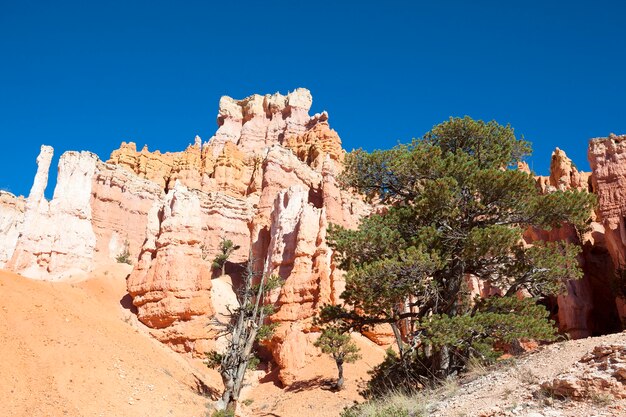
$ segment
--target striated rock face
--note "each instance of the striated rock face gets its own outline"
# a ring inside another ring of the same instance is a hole
[[[320,170],[326,156],[339,163],[343,163],[344,152],[337,132],[330,128],[328,122],[328,114],[324,113],[314,116],[308,124],[308,130],[301,134],[288,137],[285,141],[284,145],[295,153],[301,161],[305,162],[314,169]]]
[[[8,192],[0,190],[0,236],[3,236],[0,240],[0,268],[4,267],[7,261],[11,259],[21,230],[23,225],[24,215],[26,202],[23,197],[18,197]]]
[[[137,152],[134,145],[123,144],[121,149],[112,153],[109,163],[152,182],[168,191],[167,195],[148,216],[146,239],[142,247],[139,261],[129,280],[129,289],[142,321],[151,328],[156,337],[180,351],[200,354],[212,346],[206,326],[213,308],[224,315],[227,300],[235,301],[234,294],[251,249],[259,271],[266,263],[268,274],[279,274],[285,281],[284,287],[272,297],[277,312],[270,319],[280,325],[268,347],[281,368],[280,376],[284,383],[294,382],[297,373],[317,352],[312,343],[316,336],[312,331],[312,319],[323,303],[338,303],[343,284],[341,272],[335,269],[325,235],[328,222],[335,222],[351,228],[371,210],[359,197],[343,191],[337,186],[336,175],[341,170],[344,153],[338,134],[329,127],[327,114],[308,116],[312,98],[307,90],[299,89],[287,95],[252,96],[242,100],[223,97],[220,102],[217,133],[209,142],[202,144],[199,140],[180,153]],[[227,277],[219,277],[216,288],[199,283],[195,277],[204,274],[219,251],[221,238],[231,239],[240,248],[230,256],[226,266]],[[186,208],[185,214],[167,215],[167,210],[183,191],[199,202]],[[186,263],[190,265],[184,273],[177,272]],[[194,241],[182,241],[187,232]],[[199,309],[189,307],[192,298]],[[178,225],[178,229],[170,230],[169,223]]]
[[[277,321],[295,321],[311,318],[314,314],[318,305],[331,303],[330,260],[330,250],[324,241],[327,226],[325,208],[317,208],[308,201],[309,191],[300,186],[293,186],[285,190],[281,191],[275,200],[270,231],[271,237],[267,257],[267,274],[276,274],[285,280],[278,296],[273,300],[278,310],[272,318]]]
[[[317,208],[309,202],[309,191],[301,186],[293,186],[285,190],[281,191],[275,200],[270,231],[271,238],[267,254],[267,274],[275,274],[284,279],[284,284],[272,300],[277,309],[271,320],[280,323],[279,328],[270,343],[271,349],[281,369],[279,376],[282,382],[287,385],[296,380],[295,371],[307,364],[307,351],[314,351],[312,338],[301,333],[310,325],[311,320],[321,305],[336,302],[332,297],[331,264],[331,252],[325,243],[325,235],[327,226],[324,208]]]
[[[548,231],[533,229],[526,230],[524,237],[527,243],[540,240],[547,241],[563,240],[581,246],[582,252],[579,261],[584,274],[583,279],[567,282],[567,293],[557,297],[553,306],[554,317],[558,322],[560,330],[574,338],[580,338],[622,330],[612,288],[613,263],[605,243],[604,226],[600,223],[593,221],[590,225],[590,230],[580,236],[570,224]],[[543,192],[566,191],[574,189],[591,191],[589,183],[598,173],[594,170],[593,175],[578,171],[564,152],[558,148],[552,153],[550,177],[537,177],[538,188]]]
[[[308,113],[312,103],[312,97],[308,90],[300,88],[284,96],[278,93],[264,96],[254,95],[241,100],[235,100],[229,97],[221,97],[217,121],[219,127],[215,135],[209,142],[214,146],[213,150],[215,157],[221,152],[225,143],[231,142],[239,146],[241,150],[247,153],[254,153],[271,144],[282,144],[286,138],[304,133],[307,125],[311,119]]]
[[[615,277],[617,268],[624,268],[626,259],[626,169],[623,165],[626,160],[626,135],[610,135],[609,137],[592,139],[589,144],[588,158],[593,171],[591,181],[593,192],[598,196],[598,206],[596,212],[599,221],[603,226],[604,234],[602,244],[609,253],[612,264],[606,275],[610,278]],[[622,323],[626,322],[626,301],[623,297],[625,288],[623,282],[616,285],[623,288],[617,288],[618,296],[615,301],[617,311]],[[615,282],[610,282],[612,288],[616,286]]]
[[[163,193],[155,183],[140,178],[117,166],[102,163],[94,154],[87,152],[67,152],[62,155],[59,162],[57,182],[52,200],[47,201],[43,194],[48,185],[48,174],[54,150],[48,146],[43,146],[37,159],[38,169],[31,192],[26,200],[2,198],[2,224],[7,224],[7,239],[3,240],[2,253],[5,267],[31,278],[55,280],[91,271],[95,268],[115,261],[116,256],[128,248],[135,258],[144,240],[148,210]]]
[[[137,258],[145,239],[149,211],[154,204],[161,199],[164,194],[160,186],[151,181],[140,178],[126,170],[114,165],[103,163],[99,161],[97,165],[97,171],[92,180],[92,195],[91,202],[93,230],[96,236],[96,245],[95,264],[100,265],[111,262],[127,248],[130,252],[132,260]]]
[[[200,354],[213,346],[212,335],[207,326],[216,309],[223,315],[239,284],[243,268],[251,251],[260,269],[267,260],[268,273],[276,273],[285,279],[285,286],[275,295],[276,313],[271,319],[281,325],[270,345],[274,358],[284,369],[283,381],[293,380],[294,373],[317,351],[312,345],[311,320],[323,303],[338,303],[343,286],[342,272],[335,269],[325,235],[329,222],[353,228],[372,209],[357,196],[339,189],[335,176],[341,171],[344,154],[338,134],[330,128],[327,113],[309,116],[312,99],[308,90],[298,89],[288,94],[254,95],[239,101],[225,96],[220,100],[217,132],[206,144],[198,137],[182,152],[140,151],[134,143],[122,143],[106,164],[89,152],[67,152],[61,158],[54,198],[49,202],[44,197],[53,150],[44,146],[38,159],[38,171],[28,200],[21,200],[4,193],[0,202],[0,225],[4,238],[0,247],[0,264],[32,278],[61,279],[71,274],[84,273],[116,261],[116,257],[128,249],[135,266],[127,284],[141,321],[151,329],[155,337],[179,351]],[[229,239],[239,246],[226,263],[227,274],[213,290],[211,264],[218,252],[221,239]]]

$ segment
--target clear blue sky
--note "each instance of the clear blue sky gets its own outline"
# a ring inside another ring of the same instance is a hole
[[[215,130],[219,96],[226,94],[239,98],[255,93],[286,92],[300,86],[311,89],[314,99],[313,112],[328,110],[331,124],[339,133],[346,148],[385,148],[421,135],[449,116],[466,116],[510,124],[534,144],[535,153],[530,163],[539,174],[547,172],[551,150],[557,145],[566,151],[580,168],[588,169],[586,150],[588,138],[626,131],[626,1],[606,1],[344,1],[134,1],[0,1],[0,188],[27,195],[36,169],[35,160],[40,144],[53,145],[57,155],[66,150],[91,150],[104,159],[124,140],[150,144],[150,149],[183,150],[197,133],[206,141]]]

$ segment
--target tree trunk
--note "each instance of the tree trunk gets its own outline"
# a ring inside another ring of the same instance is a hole
[[[343,361],[342,359],[338,359],[337,358],[336,363],[338,370],[338,380],[337,378],[336,386],[337,390],[341,390],[342,389],[344,384],[343,367]]]
[[[238,403],[236,399],[232,398],[231,399],[230,403],[229,401],[227,408],[225,409],[233,415],[233,416],[236,415],[237,405]]]
[[[395,339],[396,343],[398,347],[399,355],[401,360],[404,359],[404,349],[402,337],[401,333],[398,327],[397,323],[390,323]]]
[[[220,400],[217,402],[216,407],[219,410],[229,409],[232,407],[232,403],[235,402],[235,408],[236,406],[236,400],[234,397],[234,381],[231,376],[226,376],[222,375],[222,378],[224,386],[224,391]]]
[[[225,274],[226,265],[226,261],[224,261],[222,265],[221,272],[221,276],[224,276]]]
[[[450,357],[449,350],[448,346],[444,345],[434,352],[432,360],[432,365],[431,370],[433,375],[437,380],[442,381],[446,379],[450,372]]]

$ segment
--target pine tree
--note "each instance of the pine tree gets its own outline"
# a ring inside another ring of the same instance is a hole
[[[236,250],[240,248],[240,246],[235,244],[230,240],[222,238],[220,245],[220,249],[221,253],[216,256],[212,264],[213,268],[221,270],[221,276],[225,275],[226,262],[232,253]]]
[[[362,357],[358,354],[359,349],[350,336],[350,334],[342,330],[336,326],[328,326],[323,328],[320,336],[316,341],[314,345],[322,350],[322,352],[331,356],[335,361],[338,371],[338,377],[335,386],[336,390],[342,390],[344,383],[344,371],[343,367],[344,363],[353,363]]]
[[[220,410],[226,409],[233,414],[236,410],[237,404],[244,380],[246,371],[255,361],[255,342],[271,337],[275,325],[266,323],[266,319],[273,313],[273,305],[267,303],[269,293],[279,287],[282,282],[279,277],[273,275],[267,276],[254,270],[254,260],[250,254],[245,273],[242,288],[236,292],[239,306],[230,310],[230,319],[228,323],[215,322],[222,329],[221,334],[227,337],[227,345],[223,353],[212,351],[207,354],[207,366],[218,369],[221,375],[224,387],[221,399],[216,406]]]
[[[342,296],[350,309],[327,305],[321,314],[324,320],[343,319],[360,328],[388,322],[396,337],[400,361],[407,367],[420,363],[419,372],[425,379],[439,379],[464,368],[469,357],[476,356],[485,359],[512,338],[552,339],[555,331],[544,309],[535,305],[535,299],[564,292],[566,280],[581,278],[582,274],[577,262],[578,246],[563,242],[524,244],[521,233],[528,227],[548,229],[567,223],[584,228],[595,202],[593,195],[585,192],[568,191],[540,194],[531,175],[511,168],[531,151],[530,143],[516,137],[512,127],[464,118],[451,119],[433,128],[431,132],[407,145],[399,145],[389,150],[369,152],[358,150],[348,155],[342,179],[343,186],[362,193],[371,200],[385,205],[386,209],[365,219],[356,231],[336,226],[330,228],[329,239],[342,268],[347,269],[346,288]],[[471,275],[502,289],[502,298],[479,301],[470,299],[466,283]],[[519,301],[513,297],[521,289],[533,299]]]

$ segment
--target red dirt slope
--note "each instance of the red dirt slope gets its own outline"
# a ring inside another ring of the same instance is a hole
[[[206,415],[208,399],[195,393],[202,377],[181,357],[153,340],[136,325],[134,315],[124,308],[121,301],[126,293],[124,278],[127,266],[119,265],[109,271],[98,274],[86,281],[71,283],[55,283],[30,280],[8,272],[0,271],[0,399],[0,416],[111,416],[156,417],[161,416],[202,417]]]

